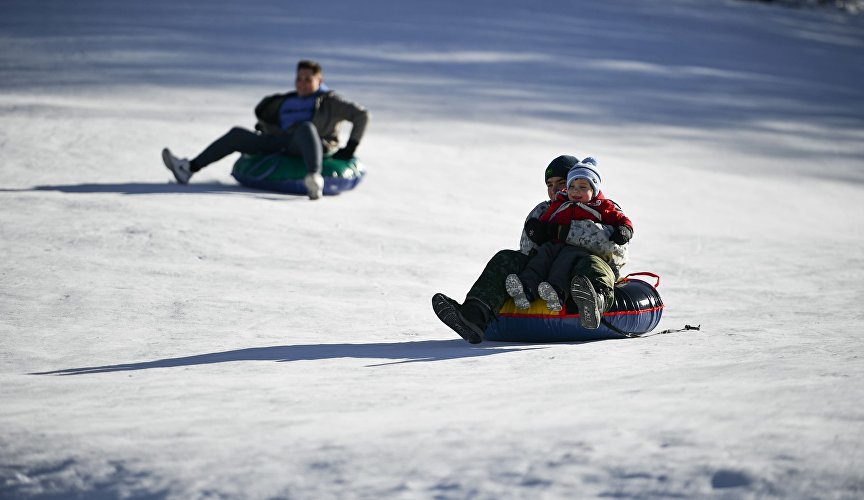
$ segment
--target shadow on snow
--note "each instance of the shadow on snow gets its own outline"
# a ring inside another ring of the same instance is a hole
[[[31,373],[31,375],[73,375],[179,367],[241,361],[274,361],[279,362],[310,361],[345,358],[394,360],[389,362],[366,365],[370,367],[404,363],[438,361],[487,356],[510,352],[543,348],[519,346],[498,343],[482,346],[467,346],[463,340],[435,340],[430,341],[354,344],[319,344],[258,347],[141,362],[64,369]]]
[[[130,195],[157,194],[238,194],[253,195],[257,197],[285,200],[295,199],[305,200],[306,196],[277,193],[249,188],[239,185],[225,184],[217,182],[182,185],[174,183],[90,183],[63,185],[41,185],[30,188],[16,189],[8,189],[0,188],[0,192],[55,191],[66,193],[114,193]]]

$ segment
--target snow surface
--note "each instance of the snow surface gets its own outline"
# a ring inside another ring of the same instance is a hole
[[[0,498],[11,498],[820,498],[864,497],[864,348],[861,341],[864,259],[864,19],[827,10],[789,9],[732,0],[496,1],[230,2],[226,1],[1,0],[0,28]],[[636,226],[628,271],[654,271],[667,308],[658,330],[700,324],[703,330],[628,340],[540,345],[486,343],[471,347],[439,323],[429,300],[439,290],[460,300],[495,250],[516,247],[524,215],[545,195],[541,170],[560,153],[597,157],[607,194],[623,206]],[[355,191],[318,201],[246,189],[230,178],[231,156],[178,187],[159,159],[162,146],[191,157],[232,125],[253,126],[252,108],[262,96],[292,88],[296,59],[320,59],[329,86],[370,108],[374,117],[358,153],[370,174]]]

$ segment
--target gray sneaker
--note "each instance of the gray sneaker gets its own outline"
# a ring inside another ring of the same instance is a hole
[[[162,158],[165,165],[173,174],[179,184],[187,184],[193,173],[192,173],[189,160],[177,158],[173,156],[168,148],[164,148],[162,152]]]
[[[306,187],[308,196],[309,196],[310,200],[315,200],[319,198],[323,195],[324,180],[321,174],[317,173],[308,173],[304,179],[304,186]]]
[[[530,302],[526,296],[522,282],[516,274],[511,274],[506,277],[505,284],[505,288],[507,292],[513,299],[515,304],[518,309],[530,309]]]
[[[584,276],[574,276],[571,282],[571,295],[577,307],[581,326],[587,329],[595,329],[599,327],[602,317],[602,313],[605,308],[605,300],[603,296],[597,294],[592,284],[588,278]]]
[[[559,296],[550,283],[546,282],[541,282],[538,286],[538,293],[541,298],[546,301],[547,307],[550,311],[557,312],[562,310],[562,305]]]

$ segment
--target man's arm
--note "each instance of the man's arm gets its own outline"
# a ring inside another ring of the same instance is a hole
[[[275,94],[264,97],[255,108],[255,115],[258,120],[255,126],[255,130],[272,135],[279,135],[284,133],[279,122],[279,109],[282,103],[291,93],[283,93],[281,94]]]
[[[358,144],[362,139],[370,118],[369,112],[362,106],[353,102],[345,100],[337,94],[330,95],[333,116],[338,120],[344,120],[352,123],[352,129],[348,140]]]
[[[531,251],[539,246],[529,238],[523,223],[523,228],[520,239],[520,252],[526,255],[529,255]],[[527,222],[530,218],[538,219],[544,213],[551,203],[550,201],[544,201],[535,206],[528,215],[525,220]]]

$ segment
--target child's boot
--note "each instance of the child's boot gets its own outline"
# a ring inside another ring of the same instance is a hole
[[[506,277],[505,284],[505,288],[507,292],[513,299],[515,304],[518,309],[526,309],[530,308],[530,301],[525,292],[522,282],[516,274],[511,274]]]
[[[571,282],[571,295],[577,307],[580,318],[580,322],[581,326],[587,329],[595,329],[599,327],[602,316],[602,313],[605,309],[605,300],[603,295],[597,294],[592,284],[588,278],[584,276],[575,276]]]
[[[558,293],[550,283],[546,282],[541,282],[538,286],[538,293],[541,298],[546,301],[547,307],[550,311],[558,312],[562,310],[562,305]]]

